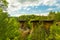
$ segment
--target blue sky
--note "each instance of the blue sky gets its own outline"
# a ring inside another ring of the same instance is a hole
[[[9,14],[12,16],[17,16],[24,15],[27,14],[25,15],[29,14],[28,15],[32,14],[41,15],[46,15],[51,11],[60,11],[60,0],[7,0],[9,4],[8,5],[8,9],[7,9]]]

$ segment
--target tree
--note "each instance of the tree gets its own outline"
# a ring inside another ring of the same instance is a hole
[[[8,24],[7,31],[8,29],[7,34],[7,38],[11,40],[18,40],[19,38],[19,24],[15,18],[13,17],[8,19],[9,21],[8,20]]]
[[[7,25],[8,21],[8,16],[7,12],[3,12],[1,8],[0,10],[0,40],[4,40],[6,38],[5,34],[6,35],[7,28],[8,24]]]
[[[6,10],[8,6],[8,2],[5,0],[0,0],[0,9],[1,7],[3,11],[7,11]]]
[[[60,12],[57,12],[56,15],[55,19],[56,17],[56,21],[59,21],[60,19]]]
[[[55,20],[56,13],[52,11],[50,11],[48,17],[49,20]]]

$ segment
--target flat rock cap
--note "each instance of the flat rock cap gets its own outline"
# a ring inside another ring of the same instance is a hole
[[[28,20],[19,20],[19,22],[26,22]]]
[[[31,22],[39,22],[39,20],[31,20]]]

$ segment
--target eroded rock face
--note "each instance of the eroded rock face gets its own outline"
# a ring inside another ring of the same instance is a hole
[[[24,31],[22,31],[22,36],[24,37],[30,34],[30,30],[28,29]]]
[[[50,31],[51,30],[49,30],[51,25],[53,24],[53,21],[51,20],[52,21],[48,20],[42,20],[44,21],[39,22],[41,21],[31,21],[32,25],[32,28],[31,29],[26,26],[28,25],[24,22],[23,24],[21,21],[21,23],[20,27],[21,25],[20,29],[22,38],[24,38],[24,40],[30,35],[34,32],[35,28],[38,28],[38,25],[44,24],[41,26],[43,27],[38,30],[44,31],[48,36]]]
[[[30,34],[31,30],[27,28],[25,29],[20,29],[21,35],[21,36],[23,39],[21,40],[27,40],[27,39]]]
[[[28,25],[26,21],[27,20],[22,20],[18,21],[20,22],[20,28],[19,29],[21,34],[20,34],[22,39],[20,40],[27,40],[28,35],[29,36],[31,29],[30,31],[30,27],[26,26]]]

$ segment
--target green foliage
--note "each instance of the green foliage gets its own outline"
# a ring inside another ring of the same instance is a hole
[[[8,16],[6,12],[3,12],[2,7],[1,9],[2,5],[0,8],[0,40],[5,40],[6,38],[6,34],[8,23],[7,25],[8,20]],[[1,0],[1,1],[2,1],[3,0]]]
[[[56,14],[55,12],[50,11],[48,17],[49,20],[55,20]]]
[[[7,12],[3,12],[2,6],[0,6],[0,40],[19,40],[19,23],[18,23],[16,18],[12,18],[8,17],[8,13]],[[7,4],[6,0],[0,0],[0,2],[4,3],[0,5],[7,6],[8,2]]]
[[[59,21],[60,19],[60,12],[57,12],[56,15],[56,20]]]
[[[5,0],[0,0],[0,4],[2,2],[4,6],[7,6],[8,4],[9,3]]]
[[[17,38],[18,40],[19,36],[19,25],[16,19],[14,18],[9,18],[8,21],[9,19],[8,24],[8,26],[7,31],[8,29],[7,34],[7,38],[8,36],[10,40],[11,38],[11,40]]]
[[[49,15],[47,16],[43,16],[29,15],[24,15],[14,18],[16,17],[9,17],[8,13],[7,12],[3,12],[2,6],[0,6],[0,40],[26,40],[24,39],[29,40],[60,40],[60,25],[57,26],[55,22],[51,27],[50,28],[50,33],[48,37],[47,36],[46,32],[43,28],[44,25],[42,23],[41,26],[38,22],[36,25],[36,26],[33,31],[31,35],[27,35],[25,38],[25,39],[21,37],[21,31],[19,30],[20,26],[19,22],[17,21],[21,19],[22,20],[27,20],[26,24],[28,25],[25,27],[29,27],[31,31],[32,27],[31,20],[55,20],[56,23],[58,20],[60,23],[60,12],[55,13],[57,12],[51,12],[53,11],[49,12]],[[7,4],[6,0],[0,0],[3,2],[4,6],[7,6],[8,2]]]
[[[44,29],[40,27],[44,26],[42,25],[37,25],[36,23],[36,28],[34,28],[34,30],[32,34],[33,35],[28,35],[28,40],[59,40],[60,38],[60,33],[59,35],[60,31],[60,27],[59,29],[60,25],[57,29],[56,23],[55,23],[51,26],[50,31],[50,33],[48,37],[47,36],[47,35]],[[55,20],[55,22],[59,21],[60,19],[60,12],[55,13],[57,12],[51,12],[53,11],[49,12],[49,15],[47,16],[42,16],[30,15],[23,15],[18,18],[19,19],[23,19],[24,21],[24,19],[29,21],[27,22],[31,22],[30,21],[35,19],[36,20]],[[31,23],[28,24],[32,25],[31,24]],[[31,27],[32,27],[32,26],[31,25]]]

